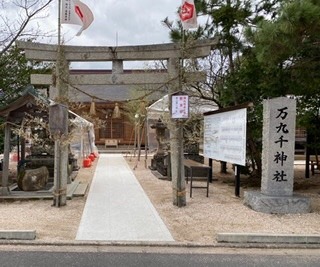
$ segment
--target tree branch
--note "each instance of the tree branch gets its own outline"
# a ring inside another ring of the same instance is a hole
[[[0,25],[3,33],[7,32],[7,36],[3,36],[3,40],[1,42],[4,46],[0,52],[0,56],[7,52],[8,50],[18,38],[22,36],[27,27],[32,19],[33,19],[40,13],[49,6],[49,4],[54,0],[48,0],[44,3],[39,0],[16,0],[14,3],[18,9],[22,9],[24,16],[20,15],[18,20],[15,22],[19,25],[10,25],[8,17],[2,16],[1,17],[3,24],[4,25]],[[2,7],[5,3],[1,3]]]

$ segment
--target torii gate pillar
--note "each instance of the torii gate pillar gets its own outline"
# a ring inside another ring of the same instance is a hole
[[[186,206],[186,185],[184,177],[183,152],[183,128],[180,121],[172,118],[169,124],[170,135],[171,167],[172,184],[173,204],[180,207]],[[168,61],[168,70],[170,77],[172,77],[171,81],[169,88],[169,95],[180,90],[180,67],[179,58],[170,58]],[[171,102],[171,96],[169,104],[169,110],[171,110],[172,103]]]
[[[58,48],[56,68],[56,84],[57,94],[58,98],[57,101],[65,106],[61,112],[64,113],[60,117],[61,128],[66,129],[60,133],[59,138],[55,138],[55,148],[54,181],[54,191],[53,206],[59,207],[67,205],[67,186],[69,177],[68,176],[68,155],[69,153],[67,139],[68,141],[68,86],[69,68],[69,64],[65,57],[63,47],[59,46]]]

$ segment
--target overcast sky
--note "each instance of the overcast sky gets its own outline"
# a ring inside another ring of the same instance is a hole
[[[167,28],[160,23],[167,15],[170,20],[176,20],[178,17],[176,12],[181,2],[180,0],[163,0],[159,1],[151,0],[82,0],[91,10],[94,16],[94,20],[90,27],[83,32],[79,37],[74,37],[80,28],[80,26],[63,24],[62,31],[67,45],[93,45],[114,46],[118,43],[119,46],[128,45],[156,44],[170,42],[169,37],[169,32]],[[57,27],[57,11],[58,13],[57,1],[50,6],[50,16],[40,21],[41,25],[54,28]]]
[[[159,1],[155,0],[80,0],[90,8],[94,16],[94,22],[79,36],[75,36],[81,27],[81,25],[62,24],[62,35],[65,45],[104,46],[117,46],[156,44],[169,43],[169,29],[160,22],[167,17],[172,21],[178,20],[177,8],[181,5],[181,0],[163,0]],[[57,31],[58,27],[58,0],[54,0],[50,5],[46,11],[41,14],[45,18],[40,18],[32,21],[33,25],[38,24],[43,32],[50,31]],[[8,18],[5,23],[12,25],[19,19],[18,9],[13,0],[3,0],[4,6],[0,6],[0,15]],[[39,38],[36,42],[57,44],[57,38]]]
[[[65,24],[62,25],[62,34],[66,45],[106,46],[117,46],[153,44],[170,43],[169,30],[161,22],[164,18],[168,17],[170,21],[174,21],[178,19],[177,10],[181,4],[181,0],[163,0],[159,1],[155,0],[82,0],[91,10],[94,16],[94,21],[79,37],[75,36],[81,26]],[[37,22],[46,29],[50,28],[57,29],[58,6],[58,1],[56,1],[50,6],[48,18],[37,20]],[[48,40],[40,40],[40,42],[48,42]],[[99,69],[99,63],[94,65]],[[52,43],[57,40],[51,40]],[[75,63],[72,67],[76,67]]]

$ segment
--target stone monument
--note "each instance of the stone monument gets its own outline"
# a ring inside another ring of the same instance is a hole
[[[262,173],[261,192],[248,191],[244,193],[244,204],[257,211],[267,213],[277,213],[281,214],[294,213],[305,213],[310,212],[310,199],[306,197],[300,196],[293,194],[294,170],[294,157],[295,135],[296,103],[295,99],[290,99],[286,97],[280,97],[275,99],[265,100],[263,104],[263,140],[262,163]]]

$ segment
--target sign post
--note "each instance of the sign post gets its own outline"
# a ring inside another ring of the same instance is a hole
[[[175,80],[172,86],[170,97],[171,126],[170,133],[171,172],[173,192],[173,204],[179,207],[186,206],[186,188],[184,176],[183,153],[183,123],[185,119],[188,119],[189,115],[189,96],[185,93],[180,90],[176,91],[175,89],[181,88],[180,85],[179,80]],[[174,60],[169,60],[169,72],[172,76],[179,77],[179,60],[178,59]]]

